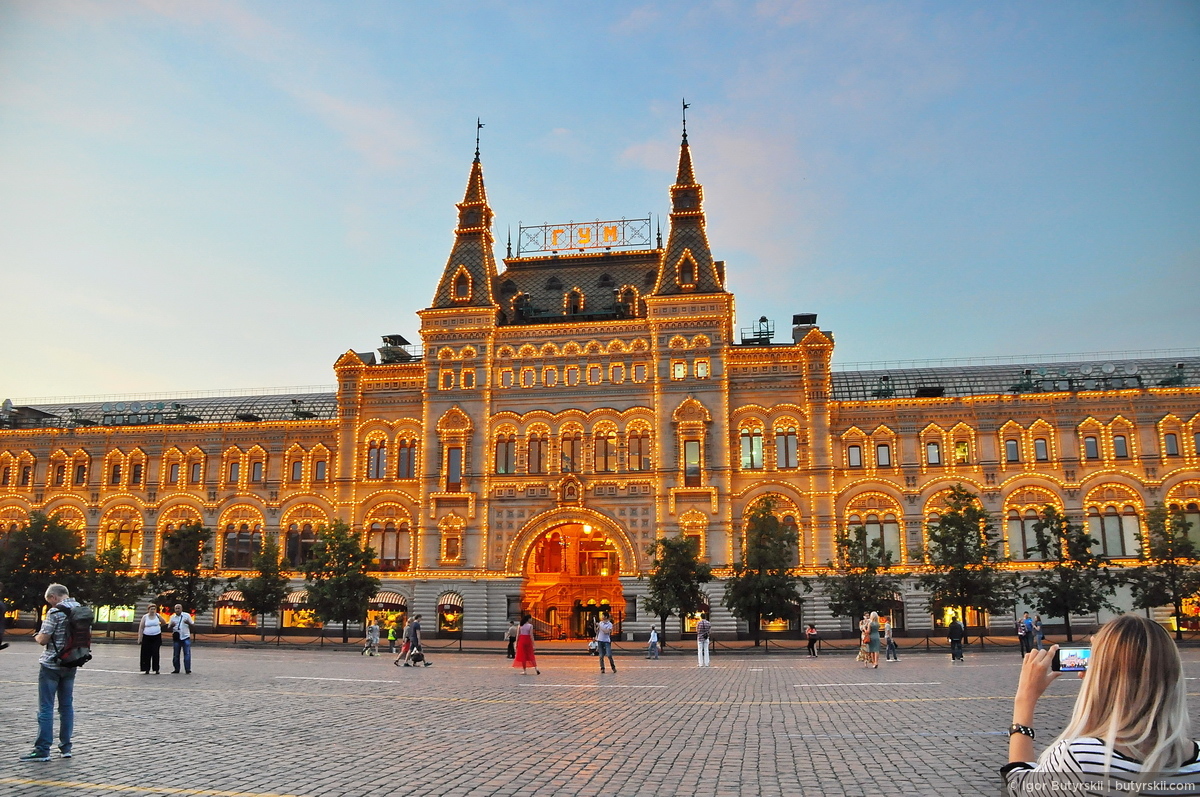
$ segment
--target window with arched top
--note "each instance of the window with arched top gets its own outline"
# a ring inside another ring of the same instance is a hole
[[[386,477],[387,459],[387,442],[383,440],[371,440],[368,444],[366,467],[366,479],[382,479]]]
[[[754,470],[763,468],[763,433],[761,428],[756,426],[742,426],[739,431],[741,462],[741,468]]]
[[[584,299],[583,294],[576,290],[572,290],[567,294],[566,301],[566,312],[569,314],[578,314],[583,312],[584,308]]]
[[[798,441],[796,426],[776,426],[775,433],[776,464],[779,469],[793,469],[798,467]]]
[[[464,271],[460,271],[455,278],[454,285],[454,298],[458,300],[465,300],[470,298],[470,279]]]
[[[543,474],[547,473],[548,451],[548,437],[543,433],[534,432],[529,434],[527,442],[527,471],[531,474]]]
[[[407,521],[382,520],[371,522],[368,532],[368,545],[374,552],[373,568],[380,571],[403,572],[409,569],[411,562],[411,536]]]
[[[416,440],[399,440],[396,447],[397,479],[411,479],[416,477],[416,464],[417,444]]]
[[[1120,507],[1111,504],[1106,506],[1093,505],[1087,508],[1087,520],[1088,532],[1094,540],[1092,551],[1097,555],[1109,558],[1136,556],[1139,548],[1140,522],[1137,509],[1131,505]]]
[[[516,439],[514,434],[501,434],[497,436],[495,447],[495,474],[506,475],[515,473],[516,451]]]
[[[560,441],[561,471],[565,473],[580,472],[582,463],[582,445],[581,434],[577,431],[570,431],[562,434]]]
[[[1007,518],[1009,550],[1009,554],[1012,559],[1020,561],[1041,559],[1040,554],[1036,549],[1037,542],[1035,526],[1040,520],[1037,510],[1027,507],[1023,512],[1015,508],[1009,510]]]
[[[680,263],[679,270],[679,281],[681,285],[687,286],[694,285],[695,281],[695,266],[690,259],[685,259]]]
[[[611,431],[604,431],[595,433],[593,441],[594,447],[594,471],[599,472],[615,472],[617,468],[617,439],[615,433]]]
[[[285,557],[294,569],[299,567],[305,562],[312,558],[312,550],[317,540],[316,530],[311,522],[302,522],[289,524],[286,533]]]
[[[635,472],[650,470],[650,444],[649,433],[642,429],[637,429],[630,432],[627,437],[627,470]]]
[[[249,569],[253,567],[254,559],[261,550],[262,538],[261,524],[242,522],[240,523],[228,523],[225,528],[223,546],[222,566],[227,569]]]

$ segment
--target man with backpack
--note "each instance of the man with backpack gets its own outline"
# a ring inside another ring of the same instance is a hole
[[[19,758],[24,762],[44,762],[50,760],[50,750],[53,739],[53,718],[55,702],[57,698],[59,717],[59,750],[62,758],[72,758],[73,706],[73,690],[77,668],[90,659],[90,634],[91,612],[70,597],[68,589],[60,584],[50,584],[44,597],[50,608],[35,638],[45,648],[39,661],[39,703],[38,720],[39,730],[33,751]]]

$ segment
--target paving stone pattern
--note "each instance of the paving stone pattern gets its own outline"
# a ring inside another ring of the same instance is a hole
[[[710,669],[697,669],[694,656],[668,656],[653,662],[632,653],[617,657],[619,673],[600,675],[595,657],[542,656],[543,675],[513,670],[502,654],[431,654],[432,668],[395,668],[386,654],[375,659],[344,651],[195,648],[193,675],[141,676],[133,646],[105,645],[77,677],[75,758],[40,764],[17,763],[36,735],[36,646],[22,641],[0,655],[0,738],[6,759],[0,763],[0,794],[21,797],[132,795],[447,795],[455,797],[659,795],[727,796],[996,794],[1019,663],[1015,652],[968,653],[966,664],[952,665],[944,654],[914,654],[867,671],[845,654],[811,660],[795,654],[718,653]],[[1036,728],[1046,741],[1064,726],[1079,682],[1061,678],[1043,701]],[[1183,651],[1189,677],[1200,675],[1200,650]],[[1199,682],[1188,686],[1195,707]]]

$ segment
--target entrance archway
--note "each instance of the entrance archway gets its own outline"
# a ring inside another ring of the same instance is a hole
[[[523,568],[522,607],[532,615],[539,636],[552,639],[590,638],[601,613],[610,613],[618,630],[623,617],[624,601],[619,576],[622,567],[620,544],[599,527],[585,522],[566,521],[545,530],[529,544]]]

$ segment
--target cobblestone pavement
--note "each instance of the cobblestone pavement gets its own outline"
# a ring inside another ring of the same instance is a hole
[[[434,667],[397,669],[386,654],[376,659],[342,651],[195,648],[193,675],[141,676],[133,646],[105,645],[77,679],[75,758],[34,764],[17,763],[36,735],[36,646],[21,642],[0,655],[0,794],[21,797],[136,795],[296,795],[300,797],[397,794],[470,796],[599,795],[929,795],[996,794],[1019,659],[1011,652],[967,654],[967,663],[953,666],[945,655],[916,653],[867,671],[847,656],[759,655],[738,651],[714,656],[711,669],[698,669],[692,656],[669,656],[653,662],[636,655],[618,656],[619,673],[601,675],[594,657],[542,656],[543,675],[514,671],[502,654],[431,654]],[[1079,681],[1065,678],[1052,685],[1036,722],[1040,738],[1050,740],[1067,718]],[[1183,651],[1189,677],[1200,676],[1200,650]],[[1199,683],[1188,685],[1194,708]]]

